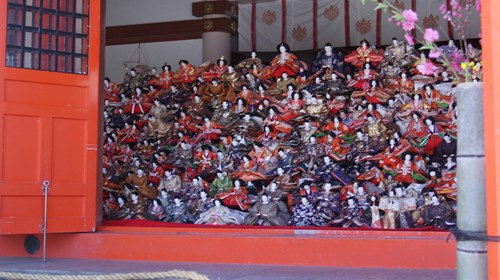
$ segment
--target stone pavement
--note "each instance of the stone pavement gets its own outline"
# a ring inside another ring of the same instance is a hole
[[[443,280],[451,280],[456,278],[456,270],[419,270],[397,269],[367,268],[314,267],[294,266],[260,265],[241,264],[191,263],[153,262],[129,261],[92,260],[86,259],[49,259],[44,264],[40,258],[24,258],[0,257],[0,271],[58,274],[71,274],[116,273],[139,272],[179,270],[185,270],[194,271],[200,274],[205,275],[214,280],[255,280],[259,279],[288,280],[328,279],[343,280],[359,279],[376,280],[380,279],[387,280],[398,279],[411,280],[415,279],[424,280],[438,279]]]

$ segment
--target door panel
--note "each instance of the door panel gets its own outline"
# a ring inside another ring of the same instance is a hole
[[[65,232],[82,232],[95,230],[97,219],[98,168],[98,149],[100,141],[99,118],[99,86],[102,80],[100,68],[102,27],[101,1],[79,0],[55,1],[43,1],[44,8],[34,6],[41,1],[0,0],[0,234],[42,233],[44,201],[42,186],[44,180],[50,181],[48,196],[48,218],[47,229],[48,233]]]

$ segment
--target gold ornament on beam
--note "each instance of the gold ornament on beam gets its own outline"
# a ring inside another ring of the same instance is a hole
[[[213,11],[214,7],[213,3],[205,3],[204,7],[204,11],[206,14],[210,14]]]
[[[205,31],[209,31],[213,29],[214,26],[213,21],[209,20],[206,20],[203,25]]]
[[[232,21],[230,25],[230,28],[231,32],[236,33],[237,31],[237,23],[234,21]]]

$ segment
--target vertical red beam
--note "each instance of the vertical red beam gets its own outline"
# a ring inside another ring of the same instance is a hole
[[[500,54],[498,51],[498,44],[500,44],[500,38],[498,35],[500,28],[500,18],[497,13],[500,9],[500,1],[496,0],[481,0],[481,23],[483,60],[484,100],[484,133],[485,149],[486,171],[486,198],[487,220],[487,234],[490,236],[496,236],[500,235],[500,214],[499,210],[500,202],[500,185],[497,177],[500,172],[500,110],[498,110],[500,103],[500,99],[498,95],[500,91],[500,83],[498,83],[498,77],[500,77]],[[496,242],[488,242],[488,279],[500,279],[500,243]]]
[[[350,46],[350,28],[349,9],[349,0],[344,0],[344,14],[345,32],[345,42],[346,46]]]
[[[416,0],[412,0],[411,6],[412,4],[412,10],[415,12],[417,12],[417,7]],[[413,30],[412,31],[412,36],[416,38],[416,29],[415,29]]]
[[[251,17],[251,44],[252,50],[256,50],[256,0],[252,0]]]
[[[286,41],[286,15],[287,17],[286,10],[286,0],[283,0],[281,1],[282,5],[282,26],[281,37],[281,41],[284,42]]]
[[[447,25],[448,37],[451,39],[453,39],[453,28],[450,21],[447,21]],[[447,6],[447,10],[450,11],[451,11],[451,1],[449,0],[446,1]]]
[[[313,0],[313,48],[315,51],[318,47],[318,32],[317,28],[318,14],[318,5],[317,0]]]
[[[376,45],[379,46],[381,45],[381,13],[383,12],[379,9],[378,11],[377,9],[376,22]],[[378,0],[378,3],[381,3],[382,1],[383,0]]]

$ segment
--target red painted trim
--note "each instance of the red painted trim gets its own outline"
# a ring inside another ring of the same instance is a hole
[[[286,10],[286,0],[282,0],[282,27],[281,36],[282,42],[285,42],[286,40],[286,15],[287,17]]]
[[[251,43],[252,51],[255,50],[256,50],[256,0],[252,0],[251,17]]]
[[[381,12],[383,12],[379,9],[378,11],[377,9],[376,22],[376,44],[377,46],[381,45]],[[381,3],[382,1],[383,0],[378,0],[378,3]]]
[[[346,46],[350,46],[350,28],[349,9],[349,0],[344,0],[344,14],[345,32],[345,42]]]
[[[448,37],[451,39],[453,39],[454,35],[453,37],[453,28],[450,21],[447,21],[447,25]],[[451,1],[449,0],[446,1],[447,6],[447,10],[450,11],[451,11]]]
[[[416,2],[417,2],[416,0],[412,0],[411,6],[412,4],[412,10],[415,12],[417,12],[417,6]],[[415,37],[416,37],[416,29],[412,30],[412,36]]]
[[[313,48],[315,51],[318,47],[318,32],[317,27],[318,13],[317,8],[318,10],[318,5],[317,0],[313,0]]]

